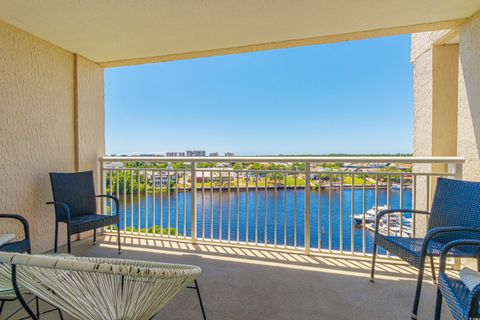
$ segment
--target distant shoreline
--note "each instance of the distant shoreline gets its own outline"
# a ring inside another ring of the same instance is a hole
[[[209,191],[213,189],[213,191],[227,191],[227,193],[230,188],[230,191],[240,190],[241,191],[253,191],[257,188],[254,186],[249,186],[248,188],[245,186],[239,186],[237,189],[237,186],[225,187],[205,187],[197,186],[196,188],[197,192],[204,190],[205,191]],[[276,189],[280,191],[283,190],[306,189],[306,186],[286,186],[258,186],[257,190],[274,190]],[[177,187],[179,188],[172,187],[169,192],[174,192],[177,190],[183,192],[185,188],[181,187]],[[376,189],[376,185],[366,185],[364,189],[368,190]],[[342,189],[348,190],[353,188],[350,184],[344,184]],[[363,190],[363,185],[355,185],[354,189],[359,190]],[[386,185],[378,185],[377,188],[380,189],[388,189]],[[410,185],[405,185],[403,191],[412,189]],[[330,186],[321,186],[321,190],[326,190],[330,189]],[[339,185],[333,185],[331,189],[339,189],[342,187]],[[311,187],[311,191],[315,191],[319,189],[316,187]],[[162,188],[162,192],[168,192],[167,188]],[[156,193],[160,192],[160,188],[156,188]],[[188,186],[184,191],[191,191]],[[149,190],[148,193],[153,193],[153,190]],[[138,191],[133,193],[135,194],[139,192]],[[394,191],[400,191],[399,189]]]

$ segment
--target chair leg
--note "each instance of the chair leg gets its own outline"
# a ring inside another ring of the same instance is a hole
[[[370,282],[372,282],[373,284],[374,280],[375,266],[377,253],[378,249],[378,245],[376,244],[374,244],[373,249],[372,263],[371,267],[371,271]]]
[[[36,313],[37,317],[40,318],[40,310],[39,303],[39,299],[36,295],[35,297]]]
[[[5,301],[3,300],[2,299],[0,306],[0,316],[1,316],[3,309]]]
[[[67,241],[68,253],[71,254],[71,236],[72,235],[68,234]]]
[[[60,309],[57,309],[59,314],[60,319],[63,320],[64,319],[62,313]]]
[[[16,265],[12,265],[12,282],[14,290],[15,293],[17,298],[22,306],[28,314],[33,320],[38,320],[37,316],[36,316],[30,308],[27,303],[22,296],[18,287],[17,276],[16,269]]]
[[[203,319],[204,320],[208,319],[206,317],[206,316],[202,300],[198,284],[197,280],[195,280],[195,286],[199,301],[202,313]]]
[[[96,235],[97,231],[96,233],[96,227],[93,231],[93,245],[96,245]]]
[[[56,222],[55,225],[55,232],[54,249],[54,253],[57,253],[58,251],[58,222]]]
[[[434,319],[436,320],[440,320],[441,318],[442,299],[442,295],[440,290],[441,289],[437,288],[437,292],[435,310],[435,314]]]
[[[71,254],[71,235],[70,226],[71,225],[67,224],[67,241],[68,249],[68,253]]]
[[[477,256],[477,271],[480,272],[480,251]]]
[[[421,293],[423,278],[424,273],[425,263],[426,256],[423,256],[420,264],[418,276],[414,302],[411,318],[411,319],[416,320],[417,318],[419,303]]]
[[[120,225],[118,221],[117,226],[117,236],[118,250],[118,254],[121,254],[121,246],[120,231]]]
[[[430,255],[430,259],[431,271],[433,283],[434,284],[436,285],[437,284],[437,280],[435,272],[434,259],[432,255]]]

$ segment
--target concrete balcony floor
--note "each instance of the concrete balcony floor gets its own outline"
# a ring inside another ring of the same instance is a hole
[[[296,252],[218,244],[197,244],[176,240],[150,239],[131,237],[124,237],[122,258],[200,265],[203,271],[198,280],[209,320],[223,319],[287,320],[316,319],[409,319],[413,300],[416,280],[416,270],[396,259],[380,259],[377,265],[376,283],[369,283],[370,257],[364,257],[326,253],[313,253],[308,256]],[[194,290],[186,289],[178,295],[154,319],[197,319],[201,319],[200,307]],[[99,237],[96,247],[91,245],[91,239],[86,239],[73,243],[73,254],[87,256],[118,257],[114,236]],[[433,319],[435,296],[435,288],[428,274],[424,283],[420,306],[419,319]],[[444,303],[443,319],[452,319]],[[58,319],[57,314],[51,314],[41,319]],[[11,302],[7,309],[14,308]],[[66,319],[73,319],[67,315]]]

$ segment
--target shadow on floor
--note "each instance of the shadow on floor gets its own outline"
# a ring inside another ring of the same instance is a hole
[[[186,241],[167,239],[150,239],[122,236],[123,248],[122,258],[190,264],[202,267],[202,274],[198,279],[209,320],[224,319],[238,320],[303,319],[409,319],[416,282],[416,270],[398,259],[378,259],[376,283],[369,283],[370,257],[346,255],[330,253],[313,253],[307,256],[299,252],[269,248],[247,247],[236,245],[214,244],[192,244]],[[154,319],[202,319],[198,301],[194,290],[185,290],[177,296]],[[73,254],[86,256],[119,257],[116,250],[116,237],[108,235],[98,240],[97,246],[91,246],[91,238],[75,242],[73,248]],[[422,296],[419,319],[433,319],[435,288],[427,276]],[[451,319],[449,312],[445,309],[443,319]],[[44,319],[59,319],[55,314]]]

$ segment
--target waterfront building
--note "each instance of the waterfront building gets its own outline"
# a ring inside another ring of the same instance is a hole
[[[166,155],[168,157],[178,157],[179,155],[179,153],[177,152],[167,152]]]

